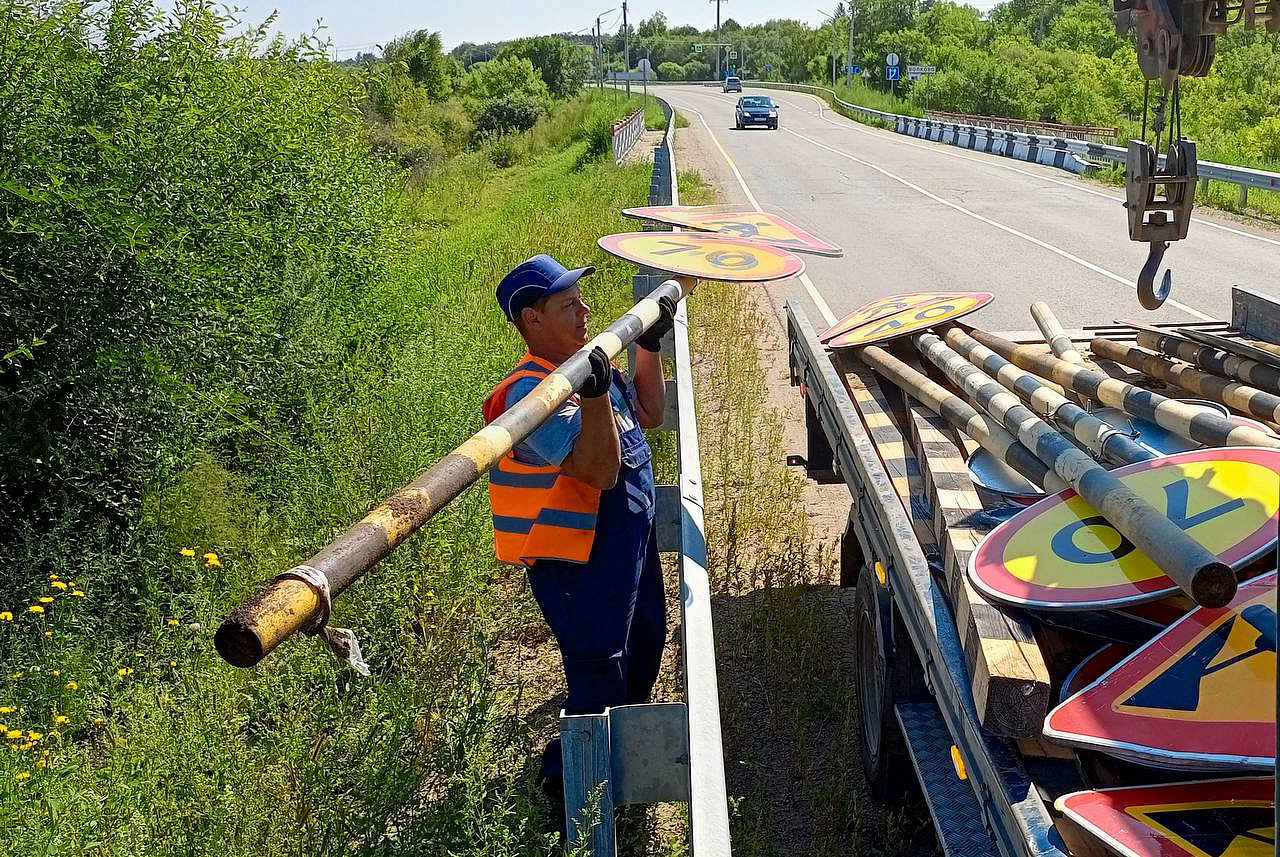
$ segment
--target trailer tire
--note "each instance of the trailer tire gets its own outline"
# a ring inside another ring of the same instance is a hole
[[[859,576],[855,589],[854,611],[856,658],[855,682],[858,695],[860,732],[859,745],[862,765],[872,796],[879,801],[897,803],[904,799],[914,784],[914,770],[894,712],[894,690],[895,686],[891,606],[887,590],[876,582],[870,569],[866,568]]]

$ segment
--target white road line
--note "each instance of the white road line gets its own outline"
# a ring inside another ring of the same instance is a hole
[[[732,159],[720,143],[702,113],[691,107],[682,108],[693,113],[699,118],[711,140],[728,165],[753,208],[759,213],[763,213],[763,209],[750,189]],[[819,311],[823,316],[828,325],[835,324],[836,317],[808,275],[802,272],[798,277]]]
[[[1136,284],[1127,278],[1103,268],[1054,245],[981,215],[955,203],[946,200],[915,184],[876,165],[787,128],[782,128],[788,133],[802,140],[873,170],[945,206],[1064,258],[1100,275],[1136,291]],[[1178,301],[1169,298],[1166,304],[1201,320],[1213,320],[1213,316],[1204,313]]]
[[[949,144],[926,145],[910,141],[909,135],[894,135],[906,139],[896,139],[884,136],[862,127],[859,123],[831,110],[822,99],[808,93],[794,93],[818,101],[819,107],[817,114],[797,108],[841,129],[850,130],[882,140],[950,157],[1004,170],[1058,185],[1083,193],[1121,203],[1125,201],[1123,197],[1119,197],[1074,183],[1050,177],[1001,163],[998,156],[987,159],[968,156],[952,150]],[[1279,240],[1237,229],[1193,216],[1192,222],[1242,237],[1274,245],[1280,246]],[[828,117],[825,112],[835,112],[844,122],[838,122]]]

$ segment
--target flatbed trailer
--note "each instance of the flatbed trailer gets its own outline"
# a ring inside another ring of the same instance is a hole
[[[970,588],[964,573],[967,558],[985,533],[1004,519],[979,499],[964,463],[973,445],[857,358],[855,349],[826,349],[798,301],[787,303],[790,375],[804,396],[807,453],[790,459],[818,482],[846,482],[852,501],[840,551],[841,585],[854,588],[854,635],[861,720],[861,761],[876,798],[891,800],[903,796],[915,772],[945,853],[1023,857],[1108,854],[1102,844],[1051,808],[1060,794],[1091,787],[1080,771],[1109,762],[1043,740],[1041,729],[1045,712],[1057,698],[1069,658],[1055,648],[1056,635],[1013,609],[996,607]],[[1168,325],[1280,343],[1280,304],[1256,291],[1235,287],[1230,321]],[[1121,322],[1067,332],[1079,344],[1101,335],[1117,341],[1134,340],[1138,329]],[[1099,361],[1094,366],[1158,392],[1164,387],[1157,381]],[[1001,334],[1017,342],[1045,346],[1039,331]]]

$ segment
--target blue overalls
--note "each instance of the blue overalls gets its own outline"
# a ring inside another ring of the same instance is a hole
[[[539,559],[527,571],[532,592],[560,648],[569,692],[563,710],[570,715],[602,712],[606,707],[647,702],[658,674],[666,634],[665,598],[654,525],[655,500],[652,452],[637,421],[631,392],[622,374],[614,370],[614,384],[622,389],[628,413],[613,412],[620,431],[621,465],[615,486],[601,493],[595,536],[587,564]],[[542,759],[541,776],[551,783],[559,783],[563,774],[558,737],[547,746]]]

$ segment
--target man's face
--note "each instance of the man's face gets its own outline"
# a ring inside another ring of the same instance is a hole
[[[590,307],[583,301],[580,286],[576,284],[567,289],[549,296],[542,310],[530,309],[536,315],[529,332],[535,332],[548,345],[571,352],[575,351],[588,341],[588,323],[590,319]]]

